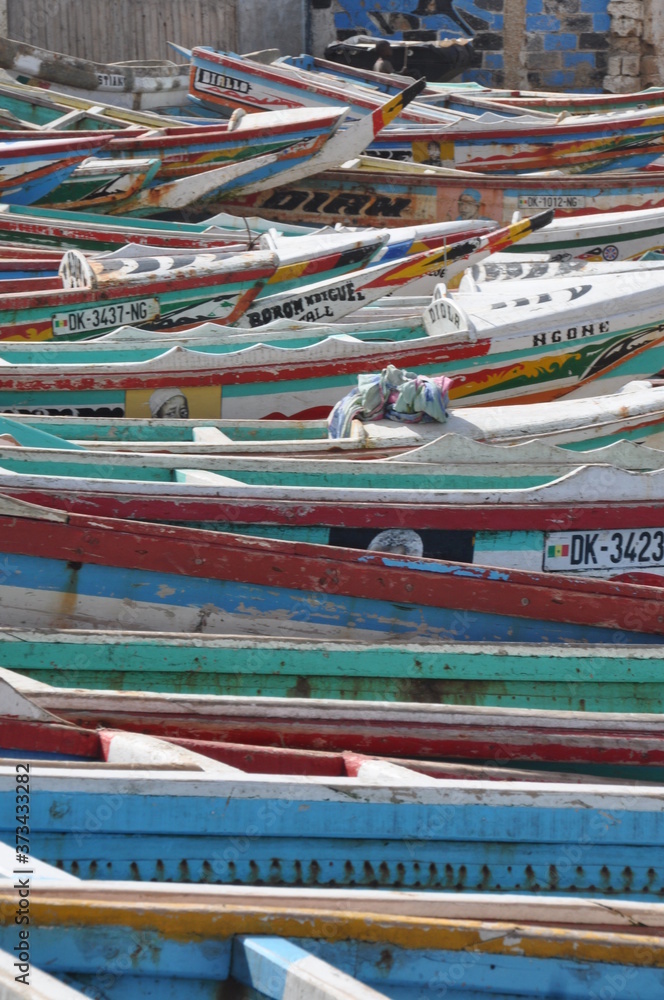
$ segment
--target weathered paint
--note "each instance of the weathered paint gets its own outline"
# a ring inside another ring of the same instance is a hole
[[[549,169],[563,165],[588,170],[614,169],[632,164],[637,168],[658,157],[657,143],[662,121],[662,109],[628,110],[609,117],[598,115],[589,120],[570,118],[545,124],[539,121],[529,126],[514,127],[509,119],[495,123],[473,122],[429,106],[418,105],[404,112],[399,124],[408,123],[408,127],[381,132],[371,148],[404,158],[424,159],[429,142],[438,144],[440,165],[493,172]],[[196,47],[191,54],[190,95],[208,107],[238,107],[253,111],[274,107],[290,108],[314,104],[325,105],[339,99],[342,88],[305,70],[294,72],[286,64],[266,65],[227,53]],[[348,88],[346,98],[354,115],[375,98],[370,92]],[[418,157],[416,150],[425,151]]]
[[[153,630],[230,632],[238,629],[273,634],[277,618],[283,635],[310,633],[339,638],[360,634],[369,639],[411,634],[425,639],[442,638],[554,641],[611,641],[619,630],[623,642],[643,643],[664,631],[659,589],[555,575],[542,575],[412,557],[269,540],[196,530],[44,512],[8,498],[3,503],[3,548],[8,568],[0,588],[7,624],[65,627],[91,623],[119,626],[128,614]]]
[[[624,651],[620,645],[570,646],[474,643],[423,645],[382,641],[380,646],[295,639],[225,637],[201,634],[179,635],[90,631],[31,632],[6,629],[0,632],[3,665],[37,680],[69,688],[87,687],[122,691],[120,706],[111,698],[108,723],[133,729],[138,725],[122,713],[130,691],[179,692],[137,710],[146,732],[159,734],[164,712],[167,732],[184,737],[196,733],[202,738],[259,742],[273,740],[271,724],[250,712],[246,722],[227,715],[234,703],[225,704],[223,696],[316,699],[355,699],[384,702],[402,701],[427,705],[466,705],[534,708],[561,711],[632,713],[664,712],[662,651],[657,646]],[[320,715],[342,710],[338,704],[327,707],[316,702],[320,725],[299,733],[305,722],[284,713],[284,705],[265,701],[265,710],[275,713],[290,746],[317,747],[316,734],[326,741],[320,748],[350,749],[333,722],[323,724]],[[400,752],[413,756],[426,749],[430,756],[444,756],[452,747],[427,730],[409,739],[407,722],[399,727]],[[71,692],[42,703],[80,725],[94,726],[98,717]],[[350,732],[361,732],[362,750],[393,753],[373,729],[359,730],[355,715],[346,724]],[[221,697],[219,727],[212,721],[206,706],[211,696]],[[120,623],[134,630],[144,623],[128,609]],[[185,695],[195,697],[194,708],[177,709],[172,702]],[[360,709],[361,719],[376,719],[372,705]],[[623,728],[616,716],[607,721],[614,733]],[[396,705],[388,710],[388,731],[395,715]],[[79,706],[81,714],[68,714],[69,704]],[[308,708],[301,704],[295,716],[310,714]],[[245,716],[248,708],[241,701],[238,710]],[[464,747],[470,759],[476,755],[470,746]]]
[[[73,364],[53,375],[53,363],[3,366],[0,376],[0,403],[4,410],[73,407],[94,413],[95,408],[110,404],[119,416],[124,414],[124,393],[133,388],[223,386],[222,404],[217,397],[212,410],[198,415],[228,418],[270,416],[308,417],[325,415],[347,387],[355,384],[357,373],[393,364],[436,376],[444,366],[454,377],[449,397],[459,405],[472,405],[482,401],[544,401],[571,394],[590,395],[598,384],[612,392],[630,380],[646,378],[664,366],[664,334],[661,322],[661,272],[653,271],[631,276],[620,297],[615,296],[616,276],[591,276],[577,288],[570,279],[546,293],[548,307],[544,324],[538,293],[520,296],[513,311],[501,292],[479,296],[470,305],[463,300],[435,299],[426,311],[434,336],[421,337],[411,329],[396,331],[386,343],[331,337],[298,350],[261,345],[258,331],[252,351],[224,350],[223,357],[180,347],[144,363],[128,349],[125,362]],[[211,275],[188,280],[196,305],[182,309],[183,290],[175,283],[135,284],[131,287],[171,302],[169,314],[141,324],[149,328],[194,326],[210,309],[231,324],[246,311],[257,292],[256,283],[244,293],[230,291],[241,283],[227,285],[222,307],[204,300],[203,285],[219,279]],[[433,250],[420,263],[423,270],[434,269],[441,252]],[[81,310],[90,291],[69,292]],[[120,301],[128,297],[122,284],[107,293]],[[4,301],[9,306],[27,305],[20,294]],[[38,311],[32,306],[22,314],[23,325]],[[10,337],[24,337],[18,326],[8,327]],[[59,293],[47,293],[52,310]],[[51,336],[51,311],[43,336]],[[408,259],[401,274],[407,281]]]
[[[360,163],[269,192],[231,196],[224,205],[236,214],[259,214],[276,222],[285,221],[322,225],[347,224],[369,226],[412,223],[459,218],[459,199],[469,192],[477,207],[477,216],[507,224],[515,211],[526,213],[553,207],[559,217],[593,216],[597,213],[664,207],[663,176],[661,171],[595,174],[591,177],[575,174],[546,179],[523,176],[444,174],[391,161],[383,161],[373,156]]]
[[[71,635],[63,632],[35,637],[33,632],[7,635],[1,647],[11,663],[15,645],[37,646],[42,657],[35,668],[29,656],[21,657],[18,668],[37,680],[3,669],[0,677],[17,695],[22,691],[30,710],[88,729],[101,725],[168,738],[193,746],[193,741],[226,745],[223,754],[230,753],[244,770],[260,770],[263,763],[275,764],[275,748],[295,748],[288,761],[290,767],[302,752],[317,751],[337,775],[348,769],[348,759],[342,767],[333,753],[354,751],[381,756],[407,758],[407,767],[418,768],[413,756],[472,761],[481,770],[504,772],[510,766],[534,767],[540,762],[574,765],[642,766],[641,778],[646,778],[664,762],[660,714],[634,714],[640,706],[627,703],[625,713],[505,708],[493,709],[431,704],[313,700],[250,696],[153,693],[152,660],[157,646],[164,662],[176,646],[196,649],[199,674],[206,673],[210,685],[215,650],[232,657],[238,645],[247,653],[247,675],[253,669],[249,641],[213,639],[208,643],[196,636],[173,638],[135,633],[131,636],[110,633]],[[99,660],[99,674],[112,675],[114,655],[144,659],[145,691],[84,690],[82,683],[85,649],[90,660]],[[539,655],[552,661],[553,684],[563,664],[579,678],[592,671],[598,687],[611,683],[607,650],[563,652],[546,647]],[[331,643],[281,643],[283,658],[300,657],[306,646],[333,671],[343,652]],[[633,657],[615,656],[612,666],[631,675],[622,683],[626,693],[645,676],[646,665]],[[536,650],[520,647],[508,653],[489,646],[485,655],[505,663],[505,675],[514,678],[516,657],[536,659]],[[445,663],[453,677],[462,658],[479,657],[479,650],[448,648]],[[419,656],[422,673],[442,651],[410,646],[405,651]],[[26,717],[25,701],[10,711],[8,694],[3,694],[6,714]],[[270,655],[277,642],[262,643],[266,671],[273,664]],[[49,687],[42,679],[59,672],[61,683],[76,687]],[[346,645],[349,672],[359,673],[353,648]],[[445,764],[424,766],[425,772],[445,778]],[[537,705],[540,684],[534,684],[531,705]],[[69,671],[59,663],[67,654],[74,667]],[[653,675],[660,666],[655,653],[650,654]],[[394,647],[384,646],[380,653],[393,658]],[[181,685],[181,676],[174,674],[174,685]]]
[[[38,200],[66,179],[85,158],[98,154],[113,136],[109,133],[96,132],[85,136],[71,135],[65,138],[54,138],[41,136],[38,140],[30,141],[30,132],[20,136],[16,142],[3,143],[2,154],[0,158],[0,195],[3,201],[19,205],[28,205]]]
[[[656,994],[661,985],[659,937],[644,933],[595,933],[584,928],[548,928],[497,921],[407,917],[359,909],[349,900],[349,912],[327,908],[323,899],[314,910],[281,900],[273,889],[271,906],[262,907],[249,896],[225,900],[219,891],[205,886],[205,897],[192,885],[186,895],[168,886],[168,898],[157,892],[167,886],[145,884],[141,901],[126,885],[113,892],[112,883],[98,892],[85,892],[93,885],[53,892],[33,885],[30,908],[35,930],[35,958],[61,975],[73,972],[73,981],[105,983],[105,988],[137,994],[142,986],[163,992],[188,970],[187,995],[200,999],[215,997],[219,982],[238,969],[243,935],[261,935],[251,943],[257,946],[261,940],[291,958],[299,948],[329,963],[336,970],[358,976],[361,983],[400,997],[405,989],[456,989],[459,976],[448,974],[462,961],[464,984],[470,990],[499,990],[502,996],[548,996],[554,984],[568,996],[581,999],[587,995],[588,969],[594,978],[620,977],[628,982],[625,1000]],[[131,967],[109,964],[108,948],[121,956],[132,955]],[[9,905],[9,891],[0,894],[2,909]],[[271,981],[273,991],[284,982],[280,975]],[[283,940],[278,946],[273,939],[276,934]]]
[[[368,784],[357,778],[274,777],[245,774],[241,779],[214,774],[173,771],[165,777],[133,770],[130,776],[106,770],[97,774],[38,763],[30,766],[30,850],[43,860],[85,878],[233,882],[253,884],[443,889],[559,894],[577,892],[593,896],[641,899],[656,898],[664,890],[657,846],[661,841],[663,817],[660,786],[576,785],[440,780],[427,784]],[[0,800],[15,799],[15,768],[0,766]],[[14,832],[12,809],[3,809],[4,839]]]
[[[81,447],[51,447],[59,439],[5,420],[0,426],[24,447],[0,447],[0,488],[5,495],[67,511],[204,528],[366,550],[377,546],[380,532],[407,528],[425,556],[534,572],[557,572],[660,585],[664,574],[664,524],[661,513],[664,478],[661,458],[654,461],[656,471],[636,472],[601,464],[578,466],[583,457],[577,452],[561,452],[568,461],[538,468],[535,462],[510,463],[515,449],[505,449],[487,464],[464,464],[386,461],[357,461],[235,456],[133,454],[105,451],[93,456]],[[413,477],[427,488],[412,488]]]
[[[53,52],[3,36],[0,40],[0,66],[16,77],[31,77],[38,86],[59,91],[72,92],[79,98],[93,100],[102,96],[111,95],[112,101],[129,108],[149,108],[167,104],[172,106],[185,104],[190,68],[185,64],[178,65],[166,60],[161,63],[146,61],[144,65],[132,63],[112,64],[101,63]]]

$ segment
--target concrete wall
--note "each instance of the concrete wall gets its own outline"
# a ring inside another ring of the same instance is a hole
[[[644,25],[641,61],[640,65],[642,86],[646,87],[660,85],[664,80],[664,3],[660,0],[645,0],[644,7]]]

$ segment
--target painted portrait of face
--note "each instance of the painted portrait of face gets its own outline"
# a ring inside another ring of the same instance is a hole
[[[385,552],[419,557],[423,555],[424,545],[421,536],[415,531],[411,529],[388,529],[377,534],[367,546],[367,551]]]
[[[151,416],[157,419],[187,419],[189,415],[189,409],[186,396],[180,389],[172,388],[162,388],[152,393],[149,402]]]
[[[458,210],[458,218],[464,220],[469,220],[478,218],[481,204],[481,195],[476,189],[465,189],[458,198],[457,206]]]

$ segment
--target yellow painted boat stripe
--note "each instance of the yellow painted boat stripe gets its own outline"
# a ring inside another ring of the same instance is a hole
[[[155,930],[171,940],[219,939],[238,934],[268,934],[289,937],[321,938],[331,942],[350,939],[366,942],[387,943],[405,949],[467,951],[496,955],[517,955],[525,957],[664,968],[664,949],[661,938],[651,934],[603,932],[511,923],[384,916],[379,913],[315,910],[295,910],[290,907],[261,908],[259,914],[250,906],[192,903],[183,887],[184,900],[150,906],[120,898],[115,903],[86,894],[77,900],[70,892],[56,896],[51,892],[40,898],[39,890],[33,889],[30,909],[31,925],[36,929],[40,926],[124,926],[136,931]],[[7,914],[15,910],[15,900],[11,893],[0,894],[0,913]]]

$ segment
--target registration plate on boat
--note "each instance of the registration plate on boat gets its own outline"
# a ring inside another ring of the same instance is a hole
[[[544,551],[544,569],[553,571],[606,570],[664,566],[664,528],[630,529],[549,533],[545,536]]]
[[[69,312],[55,314],[52,319],[52,328],[54,337],[84,333],[127,325],[145,323],[158,317],[160,312],[159,302],[157,298],[151,297],[126,302],[112,303],[101,303],[97,306]]]
[[[537,195],[523,195],[518,197],[518,209],[547,209],[551,208],[568,209],[575,209],[584,208],[587,200],[585,196],[567,195],[568,196],[556,195],[548,195],[541,194]]]

